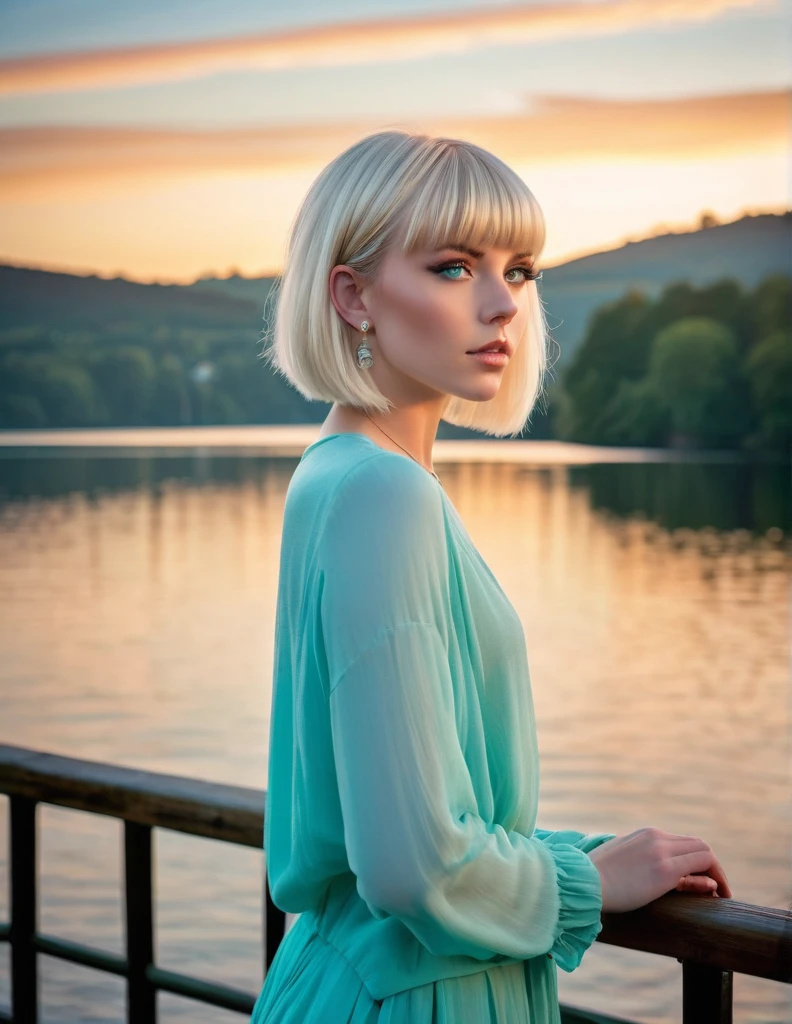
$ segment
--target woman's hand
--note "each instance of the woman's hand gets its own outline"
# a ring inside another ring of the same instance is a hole
[[[647,827],[607,841],[591,851],[588,855],[599,871],[602,884],[603,912],[625,912],[639,908],[672,890],[709,894],[730,898],[732,893],[722,868],[709,845],[700,838],[669,833],[654,827]]]

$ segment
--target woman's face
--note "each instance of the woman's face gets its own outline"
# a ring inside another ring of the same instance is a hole
[[[513,355],[525,329],[528,309],[532,255],[491,248],[482,252],[450,245],[436,250],[422,250],[406,255],[395,245],[388,250],[374,279],[362,289],[361,294],[372,328],[370,344],[375,362],[370,371],[378,388],[391,397],[417,397],[437,392],[475,401],[487,401],[497,394],[508,359],[491,364],[469,353],[490,342],[505,338]]]

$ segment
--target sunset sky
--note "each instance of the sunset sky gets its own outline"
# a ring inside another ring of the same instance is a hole
[[[490,149],[520,172],[545,212],[549,236],[541,261],[546,266],[646,235],[695,227],[703,210],[729,222],[745,212],[779,212],[790,207],[792,160],[790,81],[792,77],[792,18],[787,0],[539,0],[507,3],[484,0],[289,0],[150,0],[113,4],[100,0],[4,0],[0,13],[0,262],[154,281],[189,281],[202,274],[278,272],[288,226],[313,178],[328,161],[361,136],[384,127],[405,127],[468,139]]]

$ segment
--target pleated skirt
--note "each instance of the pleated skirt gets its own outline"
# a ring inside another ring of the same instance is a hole
[[[517,963],[488,968],[473,974],[445,979],[403,990],[380,1001],[374,999],[351,964],[318,933],[316,916],[302,913],[285,935],[270,966],[251,1018],[251,1024],[560,1024],[555,961],[539,957]]]

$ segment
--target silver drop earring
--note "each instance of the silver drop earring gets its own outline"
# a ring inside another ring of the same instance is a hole
[[[357,348],[357,364],[362,369],[372,367],[374,360],[366,337],[366,333],[369,329],[369,321],[365,320],[360,324],[360,329],[363,334],[363,338]]]

